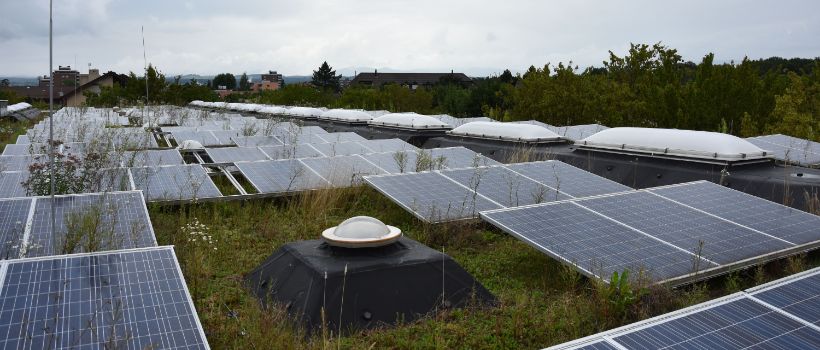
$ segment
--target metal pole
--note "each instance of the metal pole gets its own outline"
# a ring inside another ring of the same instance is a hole
[[[51,199],[50,203],[51,215],[50,225],[52,237],[56,237],[55,226],[55,200],[54,198],[56,190],[55,177],[55,156],[53,134],[53,121],[54,117],[53,108],[53,89],[54,85],[53,62],[53,18],[52,14],[53,8],[53,0],[49,0],[49,71],[50,75],[49,86],[49,144],[50,166],[50,193]]]
[[[144,26],[141,26],[142,43],[143,47],[144,63],[145,77],[146,99],[146,103],[143,109],[143,118],[142,123],[145,124],[145,111],[148,107],[149,102],[148,75],[148,68],[146,50],[145,46],[144,33]]]

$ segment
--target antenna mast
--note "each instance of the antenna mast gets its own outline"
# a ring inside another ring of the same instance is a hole
[[[53,0],[49,0],[49,72],[50,76],[49,81],[49,145],[50,167],[50,199],[51,218],[50,223],[52,236],[56,238],[55,227],[55,198],[54,198],[56,190],[55,177],[55,156],[53,134],[53,121],[54,117],[53,112],[53,88],[54,84],[53,63],[53,18],[52,14],[53,8]]]
[[[145,79],[146,97],[146,101],[145,105],[143,109],[142,123],[145,123],[145,109],[147,109],[149,103],[148,74],[148,68],[146,50],[145,46],[144,31],[144,26],[141,26],[142,41],[144,61]]]

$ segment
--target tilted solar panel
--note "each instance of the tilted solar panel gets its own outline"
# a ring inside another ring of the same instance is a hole
[[[0,199],[0,238],[3,242],[0,246],[0,259],[15,259],[20,257],[21,247],[24,245],[26,228],[32,205],[34,199],[28,198],[18,198],[14,199]]]
[[[53,201],[48,197],[36,197],[35,206],[31,219],[31,227],[23,247],[25,257],[32,257],[84,252],[113,250],[156,246],[156,240],[146,208],[144,200],[138,191],[56,196]],[[51,203],[55,204],[55,229],[52,235],[51,224]]]
[[[476,217],[479,211],[501,208],[501,206],[436,172],[422,172],[410,174],[387,176],[369,176],[365,178],[366,182],[420,219],[429,222],[439,222]]]
[[[252,162],[239,162],[234,164],[245,177],[261,193],[283,193],[328,187],[330,184],[312,170],[303,164],[300,160],[292,159],[285,160]]]
[[[377,139],[375,140],[369,140],[359,141],[358,143],[370,149],[374,152],[384,153],[385,152],[390,152],[413,151],[418,150],[418,148],[400,139]]]
[[[276,136],[238,136],[230,138],[237,146],[244,147],[267,146],[272,146],[283,145],[283,142],[279,140]]]
[[[26,188],[21,184],[28,179],[28,171],[14,171],[12,172],[0,172],[0,198],[6,198],[26,196]]]
[[[192,164],[188,165],[149,167],[136,167],[130,169],[136,189],[142,190],[147,201],[167,201],[222,197],[220,192],[201,165]]]
[[[206,152],[214,163],[226,163],[247,161],[270,160],[267,155],[256,147],[225,147],[223,148],[206,148]]]
[[[209,347],[172,247],[159,247],[146,249],[25,259],[3,262],[0,287],[0,348],[15,349],[87,348],[92,349],[208,349]]]
[[[281,159],[311,158],[314,157],[321,157],[324,155],[309,144],[288,144],[290,145],[274,146],[260,146],[259,149],[263,151],[269,158],[274,160]]]
[[[532,179],[569,195],[577,198],[595,195],[613,193],[631,190],[629,187],[591,173],[559,161],[541,161],[537,162],[507,164],[507,168]]]
[[[751,289],[746,291],[757,300],[768,304],[769,306],[788,313],[816,326],[820,326],[820,267],[815,269],[781,279],[772,283]]]
[[[371,175],[385,174],[385,171],[357,155],[351,155],[349,156],[340,156],[320,158],[307,158],[301,160],[303,163],[329,182],[335,187],[343,187],[356,186],[362,183],[362,176]]]
[[[509,170],[502,166],[494,166],[492,167],[483,167],[454,170],[442,170],[441,174],[482,195],[506,207],[512,207],[568,199],[573,198],[554,189]]]
[[[357,141],[365,141],[366,139],[359,135],[354,132],[335,132],[333,133],[327,133],[317,134],[318,137],[328,143],[350,142]]]
[[[317,143],[311,144],[312,147],[321,152],[324,156],[328,157],[372,153],[373,151],[357,142],[336,142],[332,143]]]

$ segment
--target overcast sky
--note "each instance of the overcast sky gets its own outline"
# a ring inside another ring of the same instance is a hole
[[[258,73],[272,69],[288,75],[307,75],[325,60],[336,69],[347,74],[363,69],[381,68],[405,71],[459,71],[474,75],[488,75],[506,68],[521,72],[531,65],[572,61],[581,66],[600,66],[610,50],[622,56],[631,43],[652,43],[660,41],[677,50],[687,60],[699,61],[705,53],[714,52],[718,62],[772,56],[793,57],[820,57],[820,1],[697,1],[556,1],[396,0],[316,1],[246,0],[236,1],[214,0],[56,0],[54,8],[54,65],[77,65],[85,72],[88,62],[102,71],[141,72],[143,67],[140,27],[144,25],[148,60],[167,74]],[[3,0],[0,4],[0,76],[31,76],[48,73],[48,0]]]

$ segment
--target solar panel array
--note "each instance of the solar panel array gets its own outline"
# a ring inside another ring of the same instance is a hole
[[[783,349],[815,349],[820,347],[820,267],[770,283],[681,310],[549,348],[554,350],[575,349],[657,349],[664,348],[695,349],[737,349],[760,348]]]
[[[404,151],[302,158],[292,152],[305,152],[309,148],[315,151],[314,145],[304,144],[294,149],[284,146],[259,147],[268,155],[276,154],[282,156],[275,160],[236,162],[234,164],[241,174],[261,193],[267,194],[284,193],[323,188],[356,186],[361,184],[364,176],[380,174],[401,173],[401,168],[397,164],[405,161],[414,165],[403,168],[407,173],[421,167],[429,171],[434,165],[444,169],[443,164],[448,163],[452,155],[452,162],[459,165],[465,163],[467,158],[480,165],[498,163],[469,150],[460,147],[429,150],[410,150]],[[416,166],[417,159],[428,160]],[[406,161],[411,158],[412,162]]]
[[[11,260],[0,262],[0,335],[0,348],[15,349],[87,348],[91,349],[114,348],[145,349],[209,349],[208,345],[172,247],[153,248]]]
[[[135,189],[142,190],[147,201],[171,201],[221,197],[221,193],[203,167],[197,164],[182,165],[130,168]]]
[[[558,161],[536,162],[504,165],[482,166],[464,169],[458,169],[445,166],[430,172],[364,177],[367,183],[422,220],[429,222],[439,222],[478,217],[479,211],[514,207],[532,204],[551,202],[591,195],[597,195],[631,190],[630,188]],[[457,165],[462,165],[466,159],[462,159]]]
[[[677,284],[705,278],[715,274],[780,257],[787,254],[815,248],[820,244],[820,217],[704,181],[522,207],[482,212],[481,217],[485,220],[558,260],[571,265],[586,275],[607,281],[613,272],[628,270],[656,282]]]
[[[568,139],[576,141],[581,140],[598,132],[609,128],[600,124],[589,124],[565,126],[555,126],[535,120],[528,120],[526,121],[517,121],[513,123],[537,125],[548,129]]]
[[[770,152],[777,159],[786,162],[804,166],[815,167],[820,166],[820,143],[807,140],[779,134],[770,135],[746,138],[746,140],[762,149]]]

